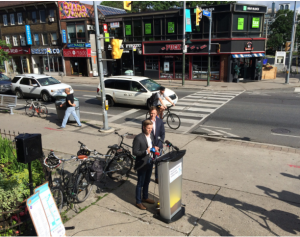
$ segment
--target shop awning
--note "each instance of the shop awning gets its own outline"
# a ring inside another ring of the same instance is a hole
[[[235,58],[243,58],[258,57],[263,57],[266,55],[263,53],[256,53],[254,54],[233,54],[232,57]]]

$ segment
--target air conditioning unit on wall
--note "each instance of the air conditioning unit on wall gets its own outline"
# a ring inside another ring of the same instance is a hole
[[[49,22],[54,22],[54,17],[50,17],[49,20]]]
[[[95,30],[95,26],[91,25],[87,25],[87,30],[90,31],[94,31]]]

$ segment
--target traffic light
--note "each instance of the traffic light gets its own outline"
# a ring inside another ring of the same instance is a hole
[[[219,45],[218,43],[216,46],[216,53],[220,53],[221,47],[220,43]]]
[[[120,49],[120,48],[122,44],[122,40],[116,39],[112,39],[111,42],[112,49],[111,56],[112,54],[112,59],[120,59],[122,55],[123,51],[123,49]]]
[[[131,7],[132,1],[123,1],[123,5],[125,10],[127,10],[131,11]]]
[[[202,18],[202,9],[201,9],[197,7],[196,10],[196,26],[199,26],[200,22]]]
[[[286,42],[285,47],[285,51],[289,51],[290,49],[291,42]]]

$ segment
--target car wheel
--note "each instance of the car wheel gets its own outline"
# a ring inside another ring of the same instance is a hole
[[[107,102],[108,100],[108,105],[109,107],[113,107],[115,103],[114,102],[113,98],[108,96],[106,98]]]
[[[147,107],[149,110],[151,106],[152,106],[150,102],[150,99],[147,99]]]
[[[18,99],[22,99],[23,98],[23,94],[20,90],[16,90],[15,92]]]
[[[45,103],[46,102],[50,101],[51,98],[47,92],[43,92],[42,95],[42,99]]]

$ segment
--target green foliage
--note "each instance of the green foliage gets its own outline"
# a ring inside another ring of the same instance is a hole
[[[6,211],[11,210],[20,202],[27,198],[30,194],[28,185],[29,181],[29,177],[28,166],[17,162],[16,151],[12,146],[12,142],[7,139],[3,139],[0,135],[0,202],[5,212]],[[39,160],[31,162],[32,170],[33,186],[36,186],[42,183],[44,179],[43,167]]]
[[[182,2],[178,1],[133,1],[132,4],[132,11],[130,12],[139,12],[140,8],[141,12],[145,12],[151,10],[158,11],[163,10],[167,10],[171,8],[182,7]],[[211,5],[215,5],[231,3],[235,3],[235,1],[215,1],[217,2],[211,1],[186,1],[186,6],[194,7],[204,5],[208,6]],[[101,5],[117,8],[123,9],[123,1],[103,1],[102,0]]]
[[[286,41],[290,41],[291,39],[292,27],[294,11],[288,10],[278,10],[275,18],[278,17],[270,26],[270,29],[273,33],[268,36],[269,40],[267,42],[267,47],[274,48],[272,49],[276,50],[282,46],[284,49]],[[295,40],[298,41],[300,37],[300,28],[298,27],[297,26],[296,31]],[[287,14],[287,16],[279,16],[283,14]]]
[[[9,44],[5,44],[7,43],[5,41],[0,39],[0,47],[1,45],[0,54],[0,64],[1,66],[3,62],[6,61],[12,57],[10,56],[8,56],[8,52],[4,51],[2,48],[2,47],[6,47],[10,48],[13,47]]]

